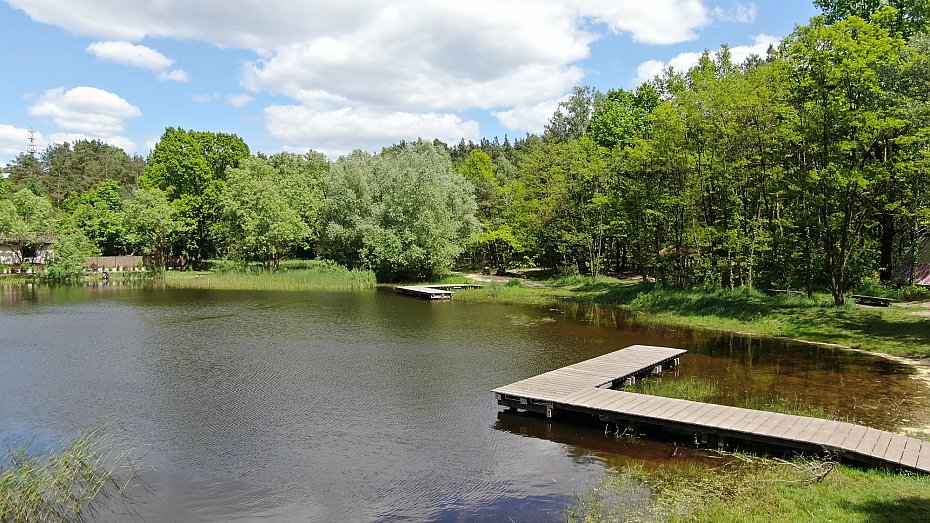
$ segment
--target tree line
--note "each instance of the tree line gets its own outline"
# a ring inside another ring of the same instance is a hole
[[[0,189],[0,237],[55,232],[85,238],[92,249],[106,254],[143,253],[153,255],[159,265],[183,263],[196,267],[214,256],[260,262],[273,269],[285,257],[329,258],[351,267],[369,267],[383,280],[432,278],[458,263],[472,266],[530,264],[596,276],[606,273],[631,274],[666,285],[829,290],[839,305],[848,290],[873,277],[891,283],[899,267],[911,266],[929,216],[926,202],[930,85],[930,3],[924,0],[816,1],[823,12],[762,55],[735,65],[727,47],[703,54],[695,68],[669,71],[633,90],[578,87],[557,109],[542,134],[448,145],[435,141],[402,142],[375,154],[358,151],[331,162],[318,153],[255,155],[237,135],[168,128],[147,158],[131,157],[114,147],[93,141],[51,146],[35,158],[22,154],[10,166]]]

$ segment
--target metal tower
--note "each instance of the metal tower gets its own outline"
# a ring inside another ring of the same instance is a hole
[[[28,137],[29,143],[27,146],[27,153],[31,155],[34,159],[35,155],[36,157],[37,149],[35,133],[34,129],[30,128],[28,133]]]

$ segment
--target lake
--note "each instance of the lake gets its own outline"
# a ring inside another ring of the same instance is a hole
[[[252,292],[177,290],[102,285],[82,287],[0,286],[0,439],[12,443],[30,437],[46,442],[105,424],[122,448],[132,448],[144,464],[140,474],[147,487],[133,492],[138,520],[413,521],[561,521],[573,498],[608,469],[632,461],[652,466],[706,459],[702,450],[674,451],[669,443],[617,438],[599,428],[503,412],[490,389],[637,343],[686,348],[678,374],[711,378],[728,397],[767,399],[786,397],[877,428],[892,429],[908,422],[908,413],[926,407],[925,389],[903,365],[875,357],[804,344],[636,325],[614,309],[566,303],[551,308],[422,301],[396,295],[388,289],[360,292]],[[102,518],[123,521],[122,507]]]

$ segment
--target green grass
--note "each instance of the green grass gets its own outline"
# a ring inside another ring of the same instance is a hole
[[[685,377],[683,378],[649,378],[641,380],[631,386],[624,386],[622,390],[631,392],[700,402],[704,402],[718,395],[717,383],[712,380],[695,377]]]
[[[456,296],[456,300],[473,302],[490,301],[515,304],[544,305],[566,300],[611,305],[630,313],[633,320],[658,326],[680,327],[772,337],[784,337],[806,341],[826,343],[897,355],[930,357],[930,318],[911,314],[921,309],[912,306],[864,307],[853,304],[851,298],[845,306],[835,306],[830,295],[826,293],[816,294],[810,299],[805,296],[771,296],[742,289],[732,291],[715,287],[669,288],[628,279],[624,280],[608,277],[591,278],[579,276],[541,280],[547,287],[542,289],[525,287],[503,288],[502,284],[490,284],[480,291]],[[927,290],[906,288],[900,290],[900,299],[919,297]]]
[[[128,503],[126,489],[136,477],[136,468],[127,455],[114,454],[109,441],[98,429],[81,435],[69,443],[38,454],[30,454],[26,445],[9,451],[0,456],[0,522],[88,521],[93,519],[101,502],[114,496]]]
[[[702,402],[707,402],[728,405],[757,410],[812,417],[850,421],[846,419],[840,419],[831,415],[819,407],[807,404],[798,396],[775,396],[770,398],[746,396],[736,396],[719,391],[716,381],[698,377],[687,377],[677,378],[669,377],[657,378],[651,377],[639,381],[633,385],[622,387],[624,391]]]
[[[719,465],[694,464],[662,466],[652,472],[634,464],[609,473],[599,482],[579,494],[567,514],[567,521],[574,522],[642,521],[787,522],[905,522],[925,520],[930,502],[930,476],[861,469],[812,460],[786,461],[759,458],[744,454],[719,454]]]
[[[277,270],[262,270],[259,266],[249,265],[221,264],[217,270],[206,272],[185,272],[167,271],[160,277],[164,285],[169,288],[234,290],[273,290],[296,291],[319,290],[352,290],[373,289],[376,283],[374,274],[366,270],[351,270],[330,261],[320,260],[284,262]]]

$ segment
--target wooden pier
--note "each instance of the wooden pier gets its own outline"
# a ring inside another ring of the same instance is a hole
[[[426,299],[452,299],[453,295],[452,289],[460,289],[481,288],[481,285],[467,284],[436,284],[438,285],[414,286],[399,286],[395,287],[395,292],[405,295]]]
[[[621,350],[523,380],[494,390],[498,404],[508,407],[543,413],[550,417],[561,412],[581,413],[623,427],[655,426],[668,431],[691,435],[704,444],[722,446],[728,443],[746,443],[814,453],[827,450],[847,459],[871,465],[886,466],[930,473],[930,443],[898,434],[849,423],[626,392],[612,389],[678,363],[682,349],[636,345]]]

